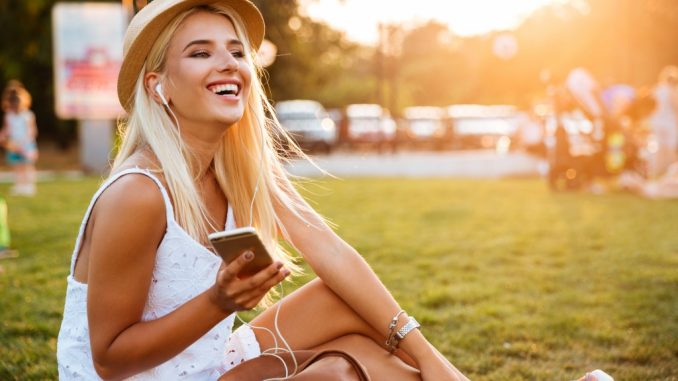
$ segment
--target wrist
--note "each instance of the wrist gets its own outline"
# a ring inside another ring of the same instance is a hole
[[[400,310],[397,314],[394,315],[388,327],[389,330],[386,341],[386,348],[392,353],[401,348],[416,361],[415,357],[427,356],[431,354],[431,346],[419,330],[420,325],[413,316],[408,316],[404,310]]]
[[[434,349],[421,332],[417,329],[409,333],[405,338],[401,340],[399,347],[403,350],[419,365],[427,359],[431,359],[436,355]]]
[[[210,309],[214,314],[222,319],[230,315],[235,311],[223,307],[219,300],[218,291],[216,286],[212,286],[205,292]]]

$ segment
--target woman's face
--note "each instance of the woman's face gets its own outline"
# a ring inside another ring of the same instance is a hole
[[[179,27],[169,43],[166,65],[166,80],[162,82],[163,90],[180,122],[181,129],[194,125],[198,127],[197,133],[208,133],[209,125],[229,126],[239,121],[243,115],[249,94],[251,82],[251,69],[245,58],[244,46],[237,36],[232,22],[225,16],[204,11],[200,11],[187,17]]]

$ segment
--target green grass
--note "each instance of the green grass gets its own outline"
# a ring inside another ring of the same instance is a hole
[[[318,209],[337,225],[338,233],[364,255],[402,305],[423,323],[423,333],[456,365],[474,380],[571,380],[594,368],[602,368],[619,380],[678,380],[678,201],[647,201],[627,194],[551,194],[539,180],[504,180],[500,181],[367,179],[324,181],[307,186],[306,193]],[[83,212],[99,181],[90,179],[76,182],[63,181],[41,184],[36,199],[8,198],[14,246],[22,252],[19,258],[0,261],[3,271],[0,275],[0,379],[56,379],[55,349],[72,246]],[[2,185],[0,194],[7,194],[8,186]]]

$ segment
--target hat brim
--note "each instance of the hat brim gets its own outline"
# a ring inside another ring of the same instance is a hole
[[[221,4],[231,7],[242,19],[250,43],[253,49],[258,49],[263,40],[265,29],[263,17],[257,8],[248,0],[157,0],[150,3],[139,11],[132,20],[127,30],[124,41],[129,42],[129,46],[125,46],[123,59],[118,78],[117,87],[119,100],[124,109],[129,112],[133,103],[134,88],[139,74],[153,45],[161,33],[174,17],[184,11],[197,6],[204,5]]]

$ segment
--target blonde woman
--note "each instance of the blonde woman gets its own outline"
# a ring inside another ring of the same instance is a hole
[[[366,359],[368,368],[389,366],[403,373],[395,379],[460,380],[467,379],[432,347],[416,327],[416,321],[405,314],[360,255],[332,231],[291,186],[274,149],[272,135],[283,133],[278,123],[267,117],[272,110],[264,95],[254,55],[263,38],[264,26],[260,12],[247,0],[155,0],[139,12],[132,21],[125,36],[124,57],[118,81],[119,100],[130,115],[122,129],[122,144],[110,176],[93,197],[76,242],[68,283],[64,317],[58,339],[57,355],[61,379],[182,379],[199,380],[216,379],[237,364],[275,346],[273,335],[281,335],[293,350],[335,347],[357,350]],[[252,224],[277,261],[249,279],[236,276],[253,255],[245,253],[227,265],[209,249],[208,233]],[[235,312],[258,306],[271,289],[298,269],[277,243],[280,236],[295,246],[319,277],[283,299],[278,319],[273,305],[251,322],[253,329],[245,325],[232,333]],[[390,355],[384,345],[387,337],[400,329],[402,339],[392,341],[396,356]]]

